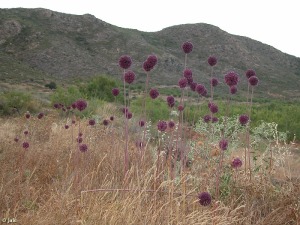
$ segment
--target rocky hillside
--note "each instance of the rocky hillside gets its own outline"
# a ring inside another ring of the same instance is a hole
[[[258,91],[266,97],[277,97],[291,99],[300,97],[300,58],[286,54],[270,46],[246,37],[232,35],[214,26],[206,24],[192,24],[169,27],[158,32],[143,32],[136,30],[120,28],[107,23],[91,15],[72,15],[55,12],[45,9],[0,9],[0,82],[43,82],[54,79],[63,82],[69,82],[78,78],[82,79],[99,74],[111,75],[119,78],[121,73],[117,63],[121,54],[130,54],[134,62],[132,69],[138,74],[138,82],[144,82],[145,77],[141,64],[151,52],[159,57],[158,65],[151,74],[153,83],[168,85],[176,84],[182,73],[184,65],[184,55],[180,47],[183,42],[189,40],[194,44],[194,50],[188,57],[188,65],[192,70],[196,81],[207,84],[210,71],[207,61],[208,55],[216,55],[219,61],[215,70],[216,76],[222,79],[225,73],[230,70],[235,70],[243,79],[245,70],[249,68],[255,69],[261,81]]]

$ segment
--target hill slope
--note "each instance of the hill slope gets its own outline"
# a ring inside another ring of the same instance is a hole
[[[188,58],[188,66],[193,70],[194,78],[197,82],[208,84],[210,69],[206,61],[209,55],[217,55],[218,63],[215,70],[216,76],[223,80],[224,74],[230,70],[234,70],[244,77],[244,72],[249,68],[255,69],[261,81],[258,90],[262,96],[274,98],[279,97],[291,99],[300,98],[300,58],[286,54],[270,46],[248,38],[230,34],[214,26],[206,24],[192,24],[169,27],[158,32],[141,32],[137,30],[119,28],[98,19],[88,14],[82,16],[65,14],[51,11],[46,9],[0,9],[0,82],[23,82],[29,80],[42,83],[46,80],[54,79],[69,82],[77,78],[83,78],[93,76],[97,74],[105,74],[120,77],[121,71],[118,66],[118,60],[121,54],[130,54],[134,62],[132,69],[138,74],[138,82],[142,82],[146,79],[141,67],[142,63],[151,52],[159,57],[159,62],[156,68],[151,74],[153,83],[167,85],[176,84],[182,73],[184,65],[184,55],[180,47],[183,42],[189,40],[194,44],[194,49]],[[242,86],[246,85],[244,79]]]

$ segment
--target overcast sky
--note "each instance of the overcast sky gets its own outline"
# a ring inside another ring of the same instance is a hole
[[[206,23],[214,25],[230,33],[248,37],[270,45],[284,52],[295,56],[300,57],[300,0],[294,0],[211,0],[150,0],[83,0],[0,0],[0,8],[14,8],[18,7],[29,8],[47,8],[55,11],[79,15],[89,13],[106,22],[124,28],[132,28],[144,31],[157,31],[170,26],[189,23]]]

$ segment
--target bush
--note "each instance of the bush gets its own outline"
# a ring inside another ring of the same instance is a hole
[[[57,88],[51,97],[51,101],[53,104],[56,103],[60,103],[66,106],[69,106],[78,99],[83,98],[84,98],[84,95],[79,91],[78,87],[74,86],[71,86],[66,89],[65,89],[61,87]]]
[[[57,87],[56,83],[52,81],[52,82],[49,83],[44,86],[47,87],[52,90],[57,88]]]
[[[33,100],[31,95],[26,93],[18,92],[14,91],[10,91],[2,94],[0,94],[0,115],[4,116],[11,115],[17,113],[20,115],[26,112],[27,111],[33,112],[37,112],[39,107],[39,104],[35,101]]]

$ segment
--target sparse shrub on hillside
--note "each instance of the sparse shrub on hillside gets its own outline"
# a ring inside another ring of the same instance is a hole
[[[52,104],[59,103],[63,104],[65,106],[69,106],[73,103],[78,99],[83,98],[84,95],[80,92],[78,87],[74,86],[67,87],[69,88],[58,87],[55,91],[51,96],[51,100]]]
[[[57,86],[55,82],[51,81],[51,82],[45,85],[45,87],[46,87],[52,90],[57,88]]]

